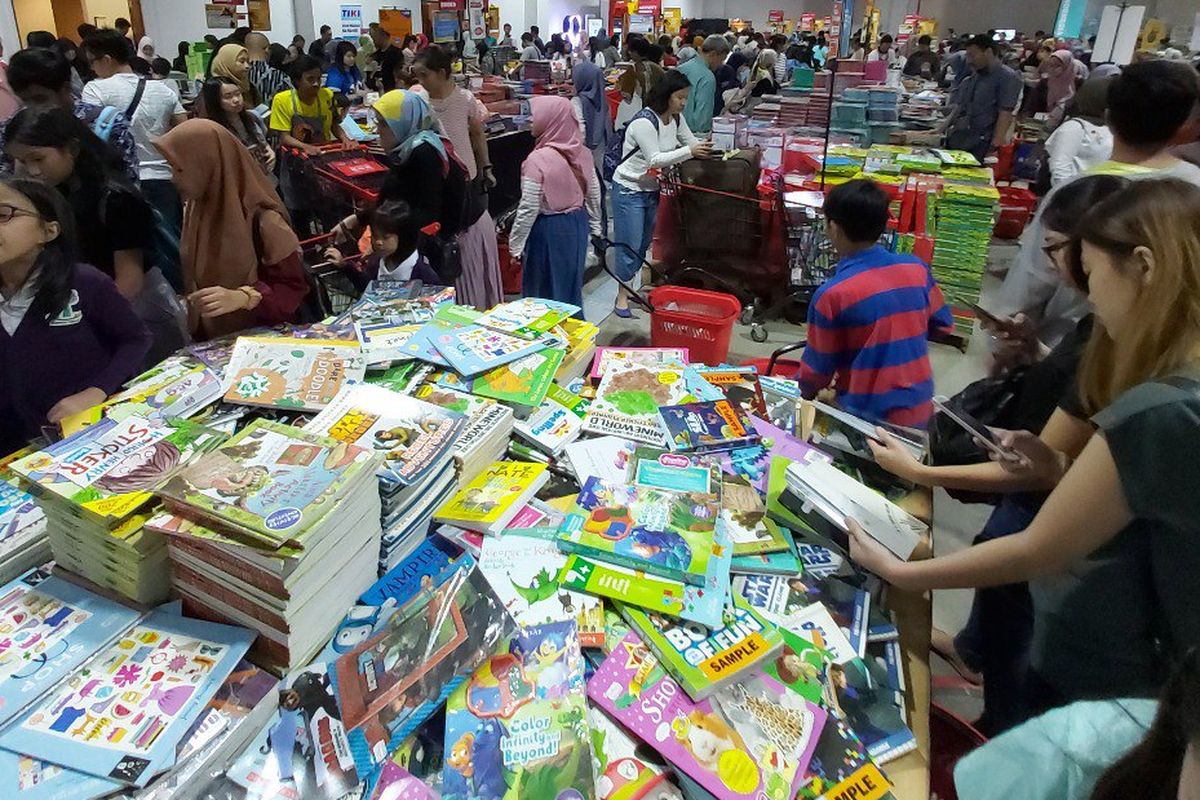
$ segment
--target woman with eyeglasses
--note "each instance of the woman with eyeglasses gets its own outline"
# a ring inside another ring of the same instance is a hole
[[[62,196],[51,185],[18,179],[0,182],[0,454],[10,453],[41,433],[41,428],[104,401],[138,371],[151,343],[151,335],[109,277],[91,266],[78,263],[74,248],[74,217]]]

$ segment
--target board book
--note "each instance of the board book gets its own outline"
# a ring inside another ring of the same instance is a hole
[[[619,642],[588,682],[588,696],[594,703],[655,750],[677,770],[687,774],[718,800],[761,800],[767,787],[764,776],[742,737],[714,708],[709,700],[694,702],[672,678],[636,634],[631,632]]]
[[[547,467],[544,463],[498,461],[491,464],[434,513],[435,521],[482,532],[499,533],[548,480]]]
[[[719,689],[760,667],[782,647],[782,639],[777,629],[739,596],[732,593],[724,609],[721,627],[706,629],[655,613],[648,613],[634,606],[618,603],[616,607],[632,628],[655,653],[667,670],[694,700],[703,700]]]
[[[320,413],[305,426],[304,430],[377,453],[383,458],[378,474],[382,480],[403,487],[413,486],[431,476],[438,466],[448,459],[453,444],[466,426],[466,417],[432,404],[376,386],[361,384],[346,388]]]
[[[600,647],[603,642],[603,606],[600,598],[564,586],[558,576],[568,560],[551,539],[528,536],[509,530],[501,538],[485,537],[482,543],[479,567],[506,609],[521,627],[572,620],[576,622],[580,644],[585,647]]]
[[[584,678],[584,665],[573,621],[528,626],[500,646],[447,700],[444,747],[443,800],[501,800],[505,798],[590,798],[594,787],[592,756]]]
[[[478,318],[477,324],[524,339],[535,340],[552,331],[556,325],[581,310],[578,306],[557,301],[527,297],[514,301],[500,304],[485,312]]]
[[[669,446],[674,451],[717,451],[746,446],[755,443],[758,437],[750,422],[750,418],[741,407],[727,399],[664,406],[658,409]]]
[[[256,337],[244,336],[238,338],[229,363],[225,370],[224,399],[230,403],[305,411],[319,411],[333,399],[344,385],[364,379],[366,363],[358,343],[339,340],[309,340],[280,337]]]
[[[589,478],[577,497],[573,508],[564,521],[559,536],[559,546],[567,551],[643,570],[650,573],[696,585],[703,585],[712,553],[719,508],[711,497],[699,497]]]

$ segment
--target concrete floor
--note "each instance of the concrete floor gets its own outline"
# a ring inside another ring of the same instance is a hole
[[[585,287],[585,316],[601,326],[598,344],[649,345],[649,314],[635,310],[635,319],[626,320],[610,315],[617,285],[606,273],[590,275]],[[937,393],[951,396],[987,372],[987,334],[977,330],[964,351],[945,345],[931,344],[930,353]],[[934,543],[937,554],[944,555],[968,546],[992,510],[991,506],[961,504],[938,489],[934,498]],[[730,346],[729,363],[739,363],[750,358],[767,358],[774,349],[803,339],[803,327],[790,324],[783,320],[766,321],[767,342],[759,343],[752,340],[749,326],[735,325]],[[968,686],[939,658],[932,656],[931,662],[934,678],[934,699],[967,720],[974,720],[982,710],[980,690]],[[973,590],[945,590],[934,593],[933,604],[934,625],[950,632],[958,631],[968,617]],[[1015,251],[1015,244],[996,241],[991,248],[988,273],[983,288],[981,305],[989,307],[988,299],[999,287],[999,278]]]

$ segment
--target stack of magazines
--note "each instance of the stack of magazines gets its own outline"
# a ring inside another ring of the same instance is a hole
[[[154,520],[150,527],[169,535],[174,588],[189,615],[246,626],[260,633],[252,651],[256,661],[285,671],[308,662],[333,633],[344,609],[376,579],[380,537],[378,485],[374,476],[380,460],[361,448],[278,423],[259,420],[167,482],[159,493],[169,514]]]

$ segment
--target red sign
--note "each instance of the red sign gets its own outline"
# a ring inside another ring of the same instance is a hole
[[[773,23],[782,23],[784,20],[784,10],[770,10],[768,14],[768,22]]]
[[[800,16],[799,27],[800,31],[805,32],[813,32],[815,25],[816,15],[810,12],[806,12]]]
[[[439,0],[439,9],[446,11],[463,11],[465,8],[465,0]]]
[[[661,11],[661,0],[639,0],[637,13],[643,15],[659,16]]]

